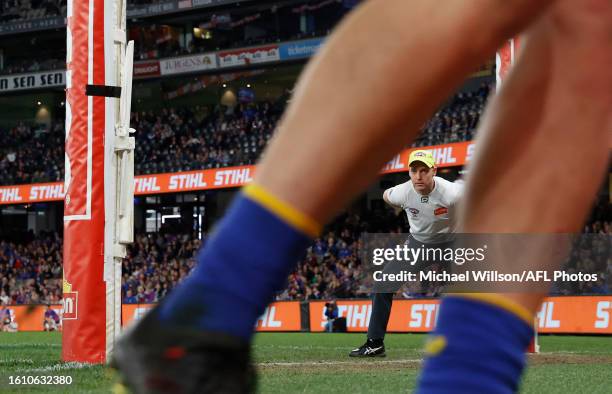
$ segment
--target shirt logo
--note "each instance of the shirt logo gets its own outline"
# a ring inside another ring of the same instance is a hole
[[[418,209],[412,208],[408,208],[408,211],[411,213],[412,217],[416,217],[420,211]]]
[[[421,203],[428,203],[429,201],[429,196],[421,196]]]
[[[439,216],[437,215],[442,215],[448,213],[448,208],[446,207],[440,207],[434,210],[434,215]]]

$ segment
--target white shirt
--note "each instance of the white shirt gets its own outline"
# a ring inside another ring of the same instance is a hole
[[[439,177],[434,176],[435,186],[429,195],[421,195],[415,190],[411,181],[406,182],[389,189],[387,193],[387,198],[390,203],[405,210],[409,222],[411,235],[418,241],[424,243],[439,243],[452,241],[456,226],[456,210],[457,204],[463,193],[463,181],[454,183]]]

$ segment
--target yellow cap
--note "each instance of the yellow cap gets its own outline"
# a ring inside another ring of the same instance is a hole
[[[418,161],[423,163],[429,167],[431,168],[435,167],[435,160],[432,155],[431,152],[423,150],[416,150],[410,153],[408,164],[412,165],[413,162]]]

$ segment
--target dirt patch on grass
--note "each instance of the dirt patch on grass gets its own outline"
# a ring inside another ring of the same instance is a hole
[[[346,361],[322,361],[318,362],[314,361],[292,362],[271,362],[257,363],[256,366],[259,372],[272,373],[281,373],[286,372],[291,373],[300,372],[298,373],[353,372],[366,373],[370,371],[379,371],[381,370],[390,371],[412,369],[416,369],[420,367],[422,360],[418,359],[396,360],[386,360],[382,358],[375,358],[373,359],[358,359]]]
[[[528,365],[565,364],[612,364],[612,356],[602,355],[570,354],[572,353],[546,353],[542,354],[530,354],[528,357]]]

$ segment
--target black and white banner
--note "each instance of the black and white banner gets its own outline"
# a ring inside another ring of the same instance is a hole
[[[44,88],[59,86],[65,86],[65,70],[57,70],[55,71],[50,71],[25,74],[8,75],[0,77],[0,92],[6,92],[31,89]]]

